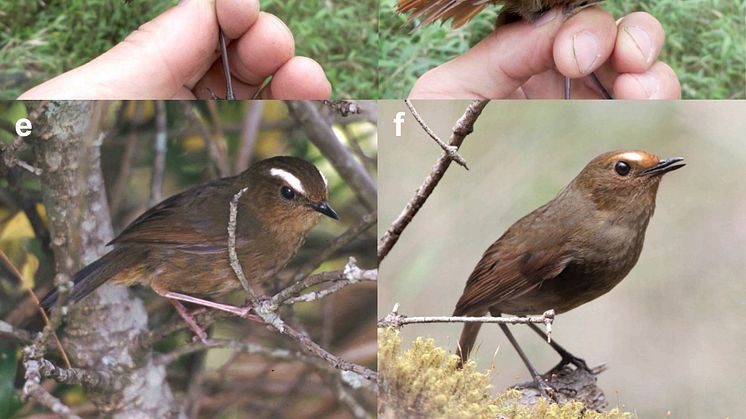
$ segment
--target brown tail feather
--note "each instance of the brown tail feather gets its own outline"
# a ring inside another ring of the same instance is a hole
[[[477,336],[481,327],[482,323],[465,323],[459,341],[459,345],[456,351],[460,358],[458,365],[458,368],[462,368],[464,363],[468,360],[468,357],[476,341]]]
[[[91,293],[106,282],[116,273],[116,269],[112,266],[111,261],[116,259],[119,254],[126,252],[126,248],[120,247],[112,251],[88,265],[75,274],[73,280],[75,284],[69,296],[67,301],[72,304],[79,301]],[[58,294],[56,288],[46,295],[39,304],[47,311],[57,302]]]

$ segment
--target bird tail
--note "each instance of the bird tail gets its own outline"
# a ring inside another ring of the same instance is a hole
[[[476,341],[477,336],[481,327],[482,323],[465,323],[460,336],[458,345],[456,352],[459,356],[458,368],[462,368],[467,361],[470,353]],[[458,310],[452,315],[457,316],[479,316],[485,313],[473,313],[475,312],[462,313]]]
[[[463,328],[459,341],[459,345],[457,349],[457,353],[460,358],[457,367],[461,369],[468,359],[468,357],[475,343],[479,331],[481,327],[481,323],[466,323]]]
[[[122,252],[121,248],[112,251],[86,266],[75,274],[73,278],[74,286],[67,300],[68,303],[76,303],[81,300],[109,280],[114,273],[111,268],[111,263],[114,258]],[[47,311],[54,306],[58,299],[58,292],[56,288],[51,291],[41,300],[40,305]]]

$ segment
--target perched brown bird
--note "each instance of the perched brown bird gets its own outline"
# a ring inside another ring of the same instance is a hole
[[[496,4],[503,5],[495,26],[498,27],[505,24],[521,20],[533,21],[537,19],[544,13],[554,7],[563,6],[565,16],[569,16],[586,7],[592,6],[604,0],[398,0],[397,11],[401,13],[410,13],[410,19],[423,18],[421,25],[427,25],[439,20],[443,22],[452,19],[451,23],[452,27],[457,28],[468,22],[485,7],[490,4]],[[595,75],[591,73],[590,78],[605,98],[612,98]],[[565,77],[564,95],[566,99],[570,99],[570,79]]]
[[[505,313],[516,315],[540,314],[551,309],[563,313],[607,293],[625,277],[635,265],[642,250],[646,228],[654,211],[656,194],[663,174],[683,167],[682,158],[660,159],[656,156],[642,151],[619,150],[606,153],[595,158],[552,200],[520,219],[486,250],[470,276],[454,311],[454,316],[482,316],[488,312],[495,317]],[[461,334],[458,351],[463,363],[468,358],[480,328],[481,323],[466,323]],[[499,325],[515,347],[543,393],[543,384],[539,375],[523,353],[505,324]],[[559,367],[570,363],[587,370],[585,362],[573,356],[553,341],[551,346],[563,357]],[[533,330],[544,336],[537,326],[530,324]]]
[[[266,159],[256,163],[237,176],[216,180],[172,196],[147,211],[129,225],[110,244],[114,249],[80,271],[73,277],[75,285],[67,302],[76,303],[106,282],[128,286],[136,284],[148,285],[158,294],[169,299],[201,339],[206,337],[179,301],[185,301],[242,315],[248,314],[248,310],[197,298],[192,295],[212,296],[221,295],[242,288],[229,263],[227,226],[229,221],[229,207],[234,195],[245,187],[249,189],[239,199],[236,232],[236,252],[250,284],[255,287],[269,279],[286,265],[302,244],[307,234],[318,222],[321,214],[337,219],[338,215],[329,204],[326,179],[314,165],[298,158],[283,156]],[[57,292],[53,291],[43,299],[42,306],[48,308],[56,302]]]

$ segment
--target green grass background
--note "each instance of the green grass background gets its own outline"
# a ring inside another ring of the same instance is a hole
[[[175,4],[176,0],[135,0],[126,7],[121,0],[47,0],[43,2],[34,0],[0,0],[0,99],[13,99],[27,89],[43,81],[86,62],[105,51],[143,23]],[[262,0],[261,9],[279,16],[291,29],[295,37],[297,54],[311,57],[321,63],[333,86],[333,97],[362,99],[379,97],[377,73],[378,44],[377,25],[378,0],[360,0],[352,2],[341,0]]]
[[[744,0],[607,0],[603,5],[616,19],[632,11],[645,11],[657,17],[666,31],[667,41],[660,58],[675,70],[682,84],[682,97],[689,99],[746,99],[746,27],[744,21],[746,6]],[[408,24],[405,16],[398,15],[393,11],[397,0],[381,0],[380,36],[381,40],[380,72],[383,98],[400,98],[406,96],[417,78],[426,71],[463,53],[491,32],[498,13],[499,7],[488,7],[471,22],[458,30],[452,30],[449,26],[432,25],[412,32],[413,24]]]

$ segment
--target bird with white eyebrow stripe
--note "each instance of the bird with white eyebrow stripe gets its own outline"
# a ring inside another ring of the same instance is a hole
[[[129,225],[110,243],[112,250],[74,275],[74,285],[67,302],[76,303],[107,282],[128,286],[139,284],[148,285],[158,294],[169,299],[199,338],[204,341],[208,336],[196,323],[181,301],[225,311],[244,317],[250,317],[251,307],[237,307],[205,299],[201,296],[219,296],[242,288],[229,263],[227,230],[230,203],[236,193],[246,187],[246,192],[239,198],[236,231],[236,251],[248,281],[256,289],[286,266],[301,246],[307,234],[318,222],[322,214],[334,219],[340,218],[328,202],[328,186],[325,178],[314,165],[295,157],[281,156],[259,161],[237,176],[219,179],[196,187],[173,196],[152,207]],[[48,310],[57,301],[57,292],[53,291],[43,299],[42,306]]]

